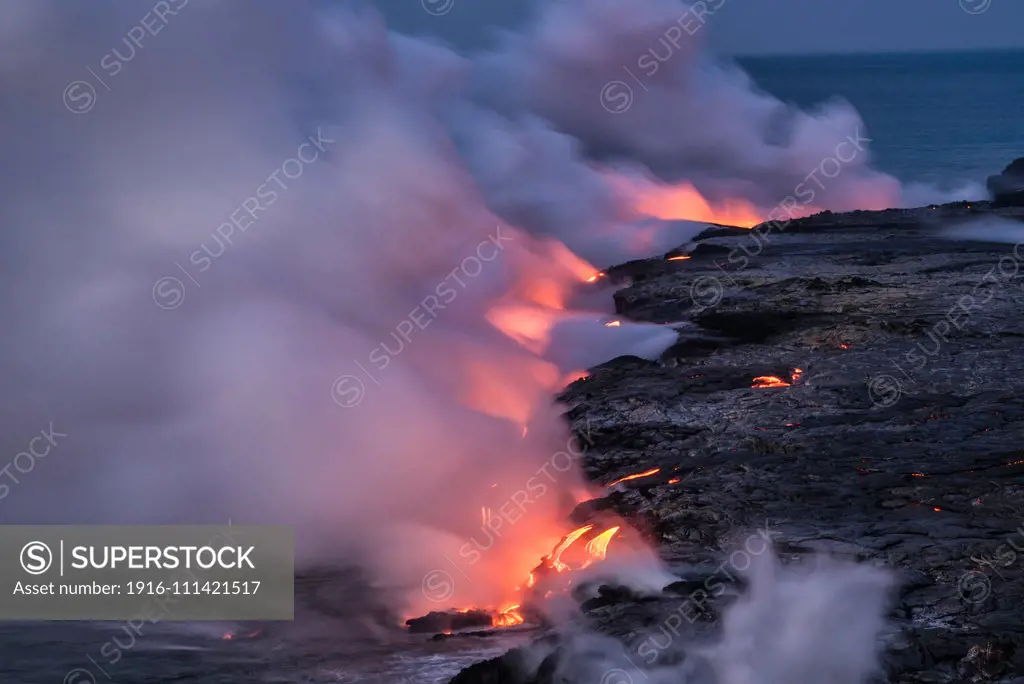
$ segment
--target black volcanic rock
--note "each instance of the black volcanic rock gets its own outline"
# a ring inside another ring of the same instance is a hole
[[[490,627],[493,619],[489,613],[474,610],[465,612],[431,612],[424,616],[406,620],[406,625],[411,633],[449,632],[476,627]]]
[[[449,684],[544,684],[537,677],[540,673],[535,674],[529,673],[522,653],[518,650],[513,650],[502,656],[477,663],[467,668],[451,679]]]
[[[964,202],[918,209],[818,214],[763,233],[759,243],[749,231],[713,229],[685,248],[709,257],[669,262],[660,257],[608,270],[628,276],[614,298],[620,315],[634,320],[672,324],[684,337],[655,363],[625,357],[592,369],[588,381],[570,385],[562,396],[572,428],[593,440],[581,461],[588,478],[599,483],[658,466],[660,476],[624,483],[579,515],[610,509],[627,519],[643,521],[670,567],[683,579],[654,601],[617,594],[588,602],[582,608],[588,629],[621,641],[628,649],[645,626],[663,624],[687,597],[706,590],[728,553],[753,530],[770,527],[776,551],[786,563],[821,551],[889,567],[900,578],[883,663],[888,683],[1011,682],[1024,674],[1024,550],[1024,495],[1024,316],[1024,264],[1016,264],[1012,245],[947,240],[942,226],[985,215],[1024,221],[1024,207]],[[525,672],[521,654],[464,671],[458,684],[505,681],[517,684],[547,684],[559,649],[548,644],[547,667]],[[722,612],[746,584],[731,579],[679,629],[684,640],[715,634]],[[753,377],[775,375],[790,385],[771,389],[751,388]]]
[[[987,187],[997,204],[1007,206],[1024,206],[1024,157],[1017,159],[1005,168],[1001,174],[990,176],[987,180]]]

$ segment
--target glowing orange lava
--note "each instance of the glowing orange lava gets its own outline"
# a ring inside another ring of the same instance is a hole
[[[616,321],[612,321],[605,323],[605,327],[620,327],[621,325],[621,321],[615,320]]]
[[[790,383],[786,382],[780,378],[775,376],[758,376],[753,379],[751,387],[754,388],[764,388],[785,387],[790,386]]]
[[[627,194],[639,214],[665,220],[691,220],[747,228],[753,227],[767,220],[753,204],[743,200],[728,200],[712,204],[701,195],[691,183],[683,182],[673,185],[662,185],[649,180],[633,180],[616,178],[612,182]]]
[[[586,525],[574,530],[564,537],[554,549],[549,559],[550,563],[557,571],[561,572],[569,570],[569,566],[561,561],[561,555],[577,540],[592,529],[594,525]]]
[[[692,258],[689,256],[675,256],[667,259],[669,261],[675,261],[688,260]]]
[[[602,560],[606,558],[607,548],[609,543],[614,535],[621,529],[617,526],[609,529],[594,538],[587,544],[586,551],[592,558]]]
[[[607,487],[610,487],[620,483],[645,477],[653,475],[660,472],[661,468],[655,468],[643,472],[629,475],[616,480],[608,484]]]
[[[572,583],[572,579],[553,580],[559,575],[588,567],[592,564],[606,559],[610,542],[621,530],[620,526],[613,526],[590,538],[581,553],[578,542],[595,529],[594,524],[586,524],[569,532],[557,542],[548,556],[544,556],[534,570],[529,573],[525,586],[518,586],[514,589],[519,595],[518,602],[499,609],[493,608],[465,608],[451,609],[454,613],[465,614],[482,612],[490,614],[491,626],[501,628],[516,626],[525,622],[522,606],[539,597],[546,599],[567,590]],[[563,561],[563,555],[571,549],[575,550],[574,555]],[[555,585],[538,586],[541,581],[555,581]]]
[[[590,376],[589,372],[585,371],[573,371],[564,377],[561,382],[562,387],[567,386],[579,380],[589,378]]]
[[[568,299],[577,284],[595,281],[604,274],[569,250],[564,244],[555,240],[546,240],[536,246],[536,252],[521,260],[518,276],[512,288],[486,312],[486,319],[496,328],[534,354],[541,355],[546,351],[553,327],[564,317]]]
[[[502,609],[498,614],[492,617],[492,625],[499,627],[508,627],[518,625],[524,623],[524,618],[517,612],[520,607],[519,603]]]

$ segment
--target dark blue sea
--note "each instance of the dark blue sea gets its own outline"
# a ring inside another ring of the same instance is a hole
[[[763,90],[806,109],[836,96],[851,102],[865,121],[876,167],[904,181],[954,186],[965,180],[983,183],[986,176],[1002,170],[1011,160],[1024,155],[1024,51],[917,54],[827,55],[743,58],[737,60]]]

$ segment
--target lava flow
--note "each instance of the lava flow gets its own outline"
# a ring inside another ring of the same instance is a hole
[[[541,582],[546,588],[550,587],[552,577],[578,569],[589,567],[593,562],[606,559],[608,546],[612,539],[620,531],[620,526],[613,526],[592,537],[583,547],[584,551],[575,559],[565,560],[566,555],[577,542],[595,529],[594,524],[587,524],[572,531],[563,537],[555,546],[550,554],[541,559],[540,563],[529,575],[526,588],[536,590]],[[554,586],[545,591],[545,598],[555,591],[566,588]],[[570,584],[571,580],[564,585]]]
[[[492,609],[466,608],[445,613],[434,612],[420,618],[411,618],[405,622],[412,632],[438,632],[450,635],[455,630],[472,627],[491,627],[502,628],[513,627],[524,623],[529,615],[540,617],[536,607],[544,600],[566,591],[573,581],[566,576],[576,570],[581,570],[606,559],[609,545],[622,528],[618,525],[611,526],[597,534],[592,534],[596,527],[593,523],[576,528],[562,537],[549,554],[541,558],[540,562],[528,576],[524,586],[517,586],[515,590],[521,601],[496,610]],[[584,544],[581,540],[588,537],[588,541]]]
[[[614,481],[608,484],[607,487],[611,487],[620,483],[654,475],[660,472],[660,468],[654,468],[649,470],[625,476]]]
[[[609,180],[632,204],[635,211],[641,215],[666,220],[688,220],[746,228],[751,228],[765,221],[766,217],[751,203],[738,199],[713,203],[707,200],[691,183],[685,181],[674,185],[664,185],[648,179],[629,178],[607,173]]]
[[[776,376],[758,376],[753,379],[751,387],[754,388],[763,388],[786,387],[791,385],[787,382]]]
[[[760,376],[753,378],[751,388],[768,388],[787,387],[800,381],[804,371],[799,368],[795,368],[792,372],[789,383],[778,376]]]

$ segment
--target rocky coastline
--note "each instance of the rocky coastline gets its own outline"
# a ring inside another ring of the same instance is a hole
[[[666,619],[716,572],[745,536],[761,534],[785,563],[821,552],[890,569],[899,578],[888,618],[894,630],[885,640],[884,682],[1008,682],[1024,676],[1024,443],[1024,250],[1014,244],[962,239],[982,221],[1024,221],[1024,207],[1005,192],[994,202],[963,202],[915,209],[823,214],[750,231],[716,226],[661,258],[631,262],[607,269],[618,313],[625,318],[673,325],[680,341],[655,362],[623,357],[593,369],[561,395],[572,427],[591,441],[582,465],[593,482],[604,484],[631,472],[660,468],[657,474],[616,486],[598,503],[648,530],[666,564],[685,579],[652,600],[606,587],[604,599],[583,604],[581,618],[593,631],[616,638],[628,649],[645,629]],[[520,650],[464,670],[451,684],[567,684],[574,680],[554,677],[559,635],[538,636],[545,660]],[[722,607],[744,588],[741,581],[726,581],[733,590],[700,600],[694,619],[680,621],[681,642],[714,632]]]

